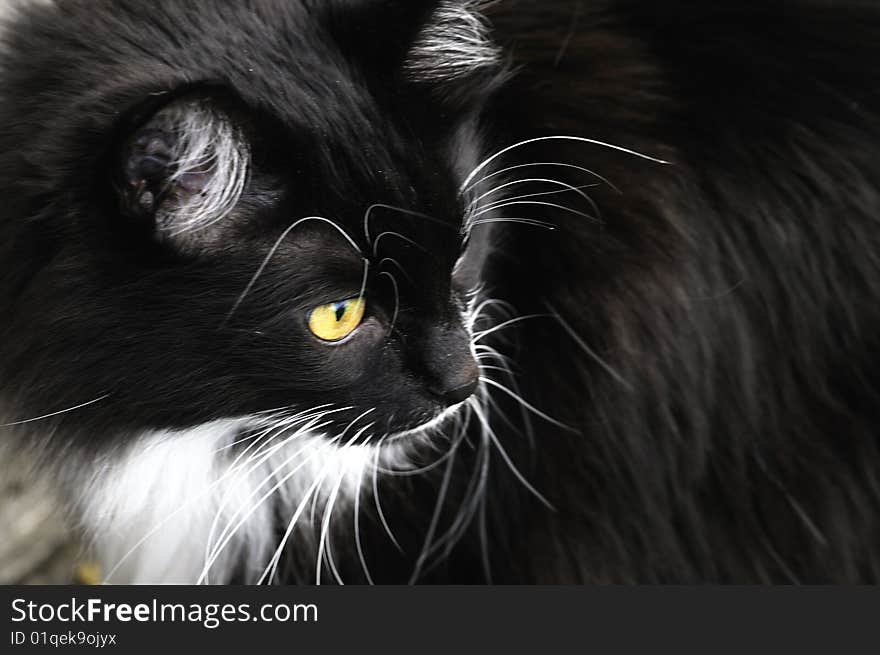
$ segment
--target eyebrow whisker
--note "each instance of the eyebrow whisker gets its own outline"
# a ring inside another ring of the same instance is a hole
[[[239,297],[225,318],[220,328],[224,327],[235,313],[263,273],[283,242],[295,228],[304,223],[310,221],[316,221],[328,224],[341,234],[345,239],[365,262],[367,261],[361,249],[353,239],[338,225],[329,219],[318,216],[309,216],[297,220],[282,233],[271,249],[243,292]]]
[[[393,285],[395,296],[395,308],[391,324],[391,330],[393,331],[397,321],[400,304],[399,289],[397,281],[391,273],[387,271],[383,271],[378,275],[383,276],[387,276]]]

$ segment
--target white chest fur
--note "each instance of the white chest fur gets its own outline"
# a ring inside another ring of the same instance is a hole
[[[122,453],[95,463],[95,470],[79,501],[79,512],[94,540],[94,547],[110,583],[161,584],[225,583],[233,573],[241,573],[249,583],[263,580],[279,544],[276,521],[298,517],[299,525],[310,523],[306,507],[318,493],[320,507],[332,500],[340,505],[351,501],[375,452],[371,447],[338,448],[323,437],[303,431],[292,435],[264,432],[259,442],[244,442],[234,449],[230,447],[248,421],[232,420],[212,423],[179,433],[159,432],[144,435]]]

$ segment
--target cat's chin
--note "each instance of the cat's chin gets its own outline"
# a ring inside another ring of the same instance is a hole
[[[471,401],[469,399],[444,409],[431,419],[414,427],[392,433],[382,441],[387,445],[398,445],[405,440],[429,439],[439,434],[445,434],[450,426],[454,429],[464,415]]]

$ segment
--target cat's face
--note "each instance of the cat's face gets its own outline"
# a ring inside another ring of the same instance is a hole
[[[371,439],[415,429],[468,399],[480,377],[468,329],[468,303],[486,247],[478,231],[465,243],[466,197],[459,191],[467,173],[478,161],[476,117],[486,84],[495,72],[491,46],[485,45],[485,65],[457,70],[432,56],[432,39],[470,29],[462,3],[411,3],[396,22],[380,14],[390,3],[326,3],[322,9],[267,1],[239,11],[236,45],[216,63],[200,24],[175,23],[171,5],[142,20],[153,40],[173,25],[175,42],[149,44],[158,64],[138,49],[131,74],[59,133],[45,135],[62,176],[40,191],[42,226],[20,238],[40,241],[50,252],[18,298],[13,328],[23,335],[6,351],[7,377],[18,381],[20,405],[33,413],[102,398],[64,421],[114,430],[185,427],[212,420],[279,410],[287,412],[328,411],[323,421]],[[406,27],[384,34],[373,26],[387,20]],[[38,382],[34,363],[53,372]],[[141,11],[132,3],[122,3],[133,15]],[[96,61],[102,56],[100,43],[93,46]]]

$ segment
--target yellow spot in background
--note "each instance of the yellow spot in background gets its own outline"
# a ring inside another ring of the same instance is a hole
[[[76,565],[74,569],[74,582],[77,584],[91,586],[100,585],[103,579],[102,568],[100,564],[96,562],[83,562]]]

